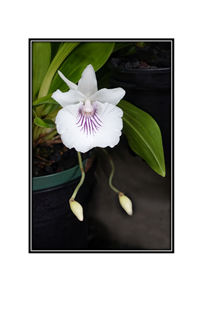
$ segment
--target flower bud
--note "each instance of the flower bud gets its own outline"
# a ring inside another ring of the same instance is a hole
[[[122,193],[119,193],[119,201],[122,207],[127,213],[127,214],[131,216],[133,213],[132,208],[132,204],[131,200]]]
[[[69,202],[70,203],[70,207],[72,211],[78,219],[78,220],[83,221],[83,209],[81,205],[76,201],[74,199],[70,199]]]

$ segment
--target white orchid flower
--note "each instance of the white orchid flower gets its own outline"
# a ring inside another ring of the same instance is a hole
[[[95,72],[92,65],[88,65],[84,71],[77,85],[70,81],[59,71],[58,72],[60,76],[66,83],[70,89],[68,92],[63,93],[59,90],[55,91],[51,97],[63,107],[58,113],[55,121],[57,129],[65,146],[69,148],[74,148],[80,152],[86,152],[95,147],[102,147],[104,148],[108,146],[113,147],[118,144],[122,132],[123,124],[122,118],[123,114],[122,110],[116,106],[126,93],[122,88],[110,89],[102,89],[98,91],[97,86],[97,82]]]

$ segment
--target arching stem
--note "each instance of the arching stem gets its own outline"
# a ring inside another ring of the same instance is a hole
[[[122,192],[120,191],[116,188],[113,186],[112,181],[114,175],[115,169],[114,163],[111,156],[109,154],[105,149],[101,148],[100,148],[107,156],[109,160],[111,167],[111,173],[109,177],[109,185],[111,189],[115,192],[119,194],[120,193]]]
[[[81,172],[81,178],[79,183],[75,189],[70,199],[70,200],[72,199],[74,200],[80,188],[84,181],[85,176],[85,172],[84,172],[82,160],[80,152],[77,152],[78,157],[79,165]]]

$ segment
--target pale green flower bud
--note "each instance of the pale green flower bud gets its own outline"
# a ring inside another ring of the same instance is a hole
[[[131,200],[122,193],[119,193],[119,201],[122,207],[127,213],[127,214],[131,216],[133,213],[132,208],[132,204]]]
[[[78,219],[78,220],[83,221],[83,209],[81,205],[76,201],[74,199],[70,199],[69,202],[70,203],[70,207],[72,211]]]

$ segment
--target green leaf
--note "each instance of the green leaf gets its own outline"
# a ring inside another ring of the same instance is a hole
[[[61,46],[50,65],[41,85],[38,97],[40,98],[48,94],[48,91],[52,80],[55,73],[59,67],[65,59],[75,47],[79,45],[79,43],[78,43],[69,42],[65,43]]]
[[[95,71],[99,70],[104,64],[108,59],[112,52],[114,47],[114,43],[109,42],[105,43],[104,42],[98,43],[94,43],[90,42],[88,43],[83,43],[78,46],[68,57],[59,69],[65,76],[66,78],[75,83],[77,83],[81,77],[82,74],[87,65],[92,64]],[[63,90],[67,90],[67,86],[64,82],[59,76],[57,72],[54,77],[50,87],[49,92],[53,92],[58,89]]]
[[[37,116],[36,112],[32,109],[32,113],[34,120]]]
[[[132,44],[134,43],[128,42],[119,42],[115,43],[115,45],[113,51],[114,52],[115,52]]]
[[[49,115],[54,111],[58,109],[59,107],[59,105],[55,104],[45,104],[42,111],[42,116]],[[50,119],[50,116],[49,117]]]
[[[142,49],[143,48],[147,45],[146,44],[145,42],[136,42],[135,44],[137,47]]]
[[[62,43],[60,42],[51,42],[51,59],[52,61],[58,51]]]
[[[155,172],[164,177],[165,175],[165,164],[161,133],[158,125],[154,119],[150,115],[126,101],[122,100],[118,105],[124,112],[123,119],[123,132],[126,136],[128,140],[130,146],[132,150],[145,160]]]
[[[38,92],[42,82],[50,64],[51,56],[51,47],[50,43],[46,42],[33,42],[32,47],[32,83],[33,101]]]
[[[124,55],[125,56],[131,55],[138,52],[137,51],[137,50],[135,45],[132,46],[126,49],[128,50],[125,50]]]
[[[52,94],[51,92],[50,94],[49,94],[46,96],[38,99],[34,101],[32,105],[34,109],[35,108],[43,104],[58,104],[55,100],[51,98]]]
[[[45,119],[43,120],[38,117],[37,116],[34,120],[34,122],[37,126],[45,128],[55,128],[55,124],[52,120],[48,119]]]

